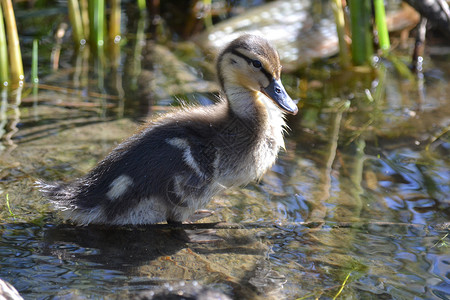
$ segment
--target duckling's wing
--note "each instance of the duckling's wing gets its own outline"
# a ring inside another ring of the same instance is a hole
[[[145,130],[133,136],[117,147],[88,174],[84,177],[69,184],[48,185],[44,192],[62,207],[73,208],[84,211],[101,210],[105,218],[110,221],[130,214],[144,201],[158,201],[159,205],[165,205],[162,209],[170,210],[174,207],[191,207],[196,198],[203,198],[214,173],[215,148],[209,135],[204,132],[197,134],[187,127],[171,124]]]

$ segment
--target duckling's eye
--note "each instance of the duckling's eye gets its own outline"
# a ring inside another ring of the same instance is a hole
[[[261,68],[262,66],[261,62],[258,60],[254,60],[253,59],[252,64],[255,68]]]

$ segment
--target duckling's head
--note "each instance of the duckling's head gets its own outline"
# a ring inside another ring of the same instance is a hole
[[[281,66],[279,56],[277,52],[266,39],[255,35],[245,34],[234,40],[222,51],[217,60],[217,70],[220,83],[222,88],[226,94],[230,90],[244,88],[251,91],[264,93],[270,99],[285,113],[296,114],[298,109],[285,90],[280,80],[281,70]],[[228,97],[228,101],[245,101],[245,99]]]

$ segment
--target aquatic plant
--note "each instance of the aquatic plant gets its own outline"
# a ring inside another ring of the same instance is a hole
[[[144,11],[145,11],[146,7],[146,1],[144,0],[137,0],[138,7],[141,12]]]
[[[370,60],[373,53],[372,37],[373,37],[370,24],[371,20],[371,4],[369,0],[359,0],[357,1],[353,0],[348,3],[350,11],[351,24],[352,42],[351,48],[352,52],[352,60],[355,65],[360,65],[367,64]]]
[[[9,53],[10,78],[13,83],[18,83],[24,81],[24,74],[20,46],[14,12],[13,6],[11,0],[1,0],[1,6],[3,10],[4,14],[4,18],[6,26],[6,30],[7,42]],[[4,65],[4,63],[1,64]]]
[[[375,37],[372,25],[373,21],[372,14],[372,1],[368,0],[350,0],[348,4],[350,16],[351,46],[352,60],[354,65],[360,65],[369,64],[374,53],[373,44]],[[341,0],[332,0],[332,6],[339,40],[340,62],[343,67],[349,66],[347,44],[345,40],[345,33],[346,27],[343,9],[343,5]],[[390,44],[385,13],[385,9],[383,0],[373,0],[373,6],[375,17],[375,24],[378,37],[379,47],[385,55],[390,48]]]
[[[342,284],[341,285],[341,286],[338,292],[337,293],[333,298],[333,300],[337,299],[338,297],[341,293],[345,287],[347,282],[349,278],[352,273],[352,271],[350,271],[347,275]]]
[[[435,243],[431,248],[433,248],[437,246],[438,247],[448,247],[448,243],[444,240],[448,237],[449,233],[446,234]]]
[[[390,48],[390,44],[385,13],[384,1],[382,0],[374,0],[374,2],[375,22],[378,34],[378,39],[379,45],[382,51],[388,51]]]
[[[205,10],[204,22],[206,29],[211,28],[213,25],[212,17],[211,13],[211,9],[212,1],[210,0],[203,0],[203,6]]]
[[[8,211],[10,215],[10,216],[14,218],[15,216],[15,215],[12,211],[10,204],[9,198],[9,194],[6,194],[6,204]]]
[[[32,60],[31,79],[33,85],[38,84],[39,79],[38,78],[38,45],[39,41],[36,39],[33,40],[32,56]]]
[[[350,62],[349,60],[349,56],[347,44],[345,40],[345,20],[343,8],[342,4],[342,0],[332,0],[331,5],[335,19],[338,38],[339,42],[339,56],[341,65],[345,68],[349,66]]]
[[[1,8],[1,4],[0,6],[0,84],[3,86],[7,84],[8,78],[8,58],[6,40],[6,34],[3,19],[3,14]]]
[[[113,67],[117,68],[119,64],[120,56],[120,46],[121,36],[120,29],[121,19],[120,0],[112,0],[110,9],[111,13],[109,21],[108,42],[109,40],[109,53],[111,58],[111,62]]]
[[[85,44],[86,40],[84,32],[84,28],[82,19],[81,15],[80,6],[78,0],[69,0],[68,2],[68,6],[69,18],[72,25],[73,30],[73,38],[75,45],[79,46]]]
[[[105,16],[105,4],[104,0],[92,0],[89,4],[88,8],[89,14],[89,21],[90,35],[89,33],[91,48],[99,55],[97,56],[102,56],[104,47],[104,38]]]
[[[33,40],[32,57],[31,80],[32,84],[32,91],[35,102],[34,102],[36,106],[38,102],[38,96],[37,98],[38,92],[39,83],[38,72],[38,47],[39,41],[36,39]]]
[[[105,52],[110,57],[112,66],[117,68],[120,56],[121,34],[121,4],[120,0],[112,0],[107,14],[105,10],[105,0],[95,0],[87,2],[86,0],[70,0],[68,5],[70,22],[73,29],[73,39],[77,47],[82,46],[88,43],[92,52],[95,53],[98,60],[102,60]],[[145,1],[138,1],[138,5],[140,10],[145,12]],[[104,65],[103,61],[99,65]]]

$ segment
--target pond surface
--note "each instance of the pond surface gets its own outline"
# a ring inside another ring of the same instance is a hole
[[[200,221],[201,225],[176,228],[160,225],[133,228],[79,227],[62,222],[34,185],[35,180],[67,180],[84,174],[122,140],[131,135],[142,122],[182,102],[207,104],[216,100],[217,87],[214,82],[210,57],[206,59],[197,45],[178,37],[174,41],[145,39],[139,42],[136,34],[128,33],[129,44],[123,45],[120,68],[113,68],[94,61],[86,49],[76,55],[67,43],[62,45],[61,61],[57,70],[49,70],[51,47],[42,49],[40,87],[36,94],[30,86],[1,93],[0,130],[2,134],[0,158],[0,277],[14,285],[25,299],[122,299],[170,293],[188,295],[217,291],[236,299],[331,299],[338,295],[343,299],[450,299],[449,207],[450,203],[450,104],[450,60],[448,56],[425,56],[423,80],[408,80],[400,76],[390,61],[379,61],[375,70],[341,71],[332,60],[309,65],[293,73],[283,75],[283,81],[293,98],[299,99],[299,116],[289,117],[285,151],[281,153],[278,161],[260,182],[227,191],[214,199],[208,206],[215,214]],[[142,52],[135,54],[137,44]]]

